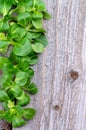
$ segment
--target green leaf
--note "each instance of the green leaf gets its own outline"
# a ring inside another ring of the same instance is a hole
[[[14,84],[13,88],[12,88],[9,90],[11,95],[12,92],[12,96],[13,94],[15,98],[21,96],[23,92],[23,91],[19,86],[15,85]]]
[[[28,79],[26,73],[22,71],[21,71],[17,73],[16,76],[15,80],[16,84],[20,86],[24,86],[27,82]]]
[[[3,90],[8,90],[10,85],[11,85],[13,76],[13,74],[9,72],[4,72],[2,75],[1,85]]]
[[[27,1],[29,0],[15,0],[15,2],[25,5],[27,4],[31,4],[30,3],[32,0]]]
[[[14,4],[19,3],[18,0],[13,0],[13,4],[16,5]]]
[[[32,120],[36,113],[35,109],[31,108],[24,108],[24,115],[23,113],[24,118],[28,120]]]
[[[8,3],[8,0],[0,0],[0,13],[4,15],[3,16],[7,15],[12,5],[12,0],[10,0]]]
[[[26,105],[30,102],[30,96],[26,94],[25,95],[24,91],[20,97],[17,97],[17,105],[25,106]]]
[[[31,40],[34,39],[38,38],[41,34],[42,33],[36,32],[28,32],[26,36],[27,38]]]
[[[41,36],[36,39],[37,40],[35,41],[41,43],[45,48],[48,44],[48,41],[45,35],[42,34]]]
[[[23,113],[24,113],[23,107],[19,106],[20,105],[15,105],[14,109],[15,109],[17,114],[16,115],[21,118],[23,117]]]
[[[9,41],[5,40],[0,40],[0,51],[1,53],[5,53],[7,51],[8,45],[11,43]]]
[[[0,40],[7,40],[7,36],[6,38],[5,33],[1,32],[0,35]]]
[[[0,21],[0,31],[3,32],[1,31],[5,32],[9,30],[9,25],[8,21],[6,22]]]
[[[22,71],[27,71],[29,67],[29,63],[31,59],[30,58],[29,56],[26,56],[22,58],[23,57],[16,56],[12,59],[15,59],[15,61],[18,65],[18,68]]]
[[[26,122],[22,119],[16,116],[14,116],[12,120],[12,127],[16,128],[22,126],[26,124]]]
[[[4,57],[0,57],[0,69],[2,69],[4,65],[4,64],[9,62],[8,58]]]
[[[12,23],[12,25],[10,27],[8,34],[8,38],[10,39],[14,39],[16,41],[20,41],[26,34],[27,30],[26,29],[21,27],[14,23]]]
[[[38,28],[34,29],[29,29],[30,32],[43,33],[47,32],[46,31],[46,30],[42,28],[36,29]]]
[[[0,40],[0,49],[5,47],[9,45],[10,44],[9,41],[4,40]]]
[[[28,90],[30,94],[34,94],[38,92],[38,90],[37,86],[33,83],[31,83],[28,88]]]
[[[34,83],[31,83],[32,84],[29,83],[23,87],[23,89],[31,94],[36,94],[38,92],[38,89],[37,86]],[[28,85],[29,84],[29,85]]]
[[[51,16],[48,12],[49,11],[43,11],[43,18],[47,20],[48,20],[52,17]]]
[[[45,3],[41,0],[33,0],[35,1],[35,5],[36,9],[40,11],[44,11],[46,7],[45,8]]]
[[[12,15],[16,13],[17,14],[25,12],[25,6],[21,4],[17,4],[17,7],[12,9],[10,12],[10,15]]]
[[[31,79],[34,75],[34,70],[31,68],[29,68],[29,69],[26,74],[27,74],[28,79]]]
[[[5,111],[3,116],[6,121],[10,123],[12,122],[13,115],[11,115],[10,110],[6,110],[8,111]]]
[[[3,119],[4,110],[0,110],[0,119]]]
[[[36,44],[32,44],[32,49],[37,53],[42,53],[44,50],[44,46],[40,43],[34,43]]]
[[[31,57],[31,61],[30,59],[29,65],[34,65],[38,63],[38,56],[35,56]]]
[[[18,24],[24,27],[29,23],[30,20],[31,22],[31,14],[30,16],[29,12],[25,12],[23,13],[22,13],[17,16]]]
[[[8,110],[9,108],[8,107],[8,103],[7,102],[3,102],[2,104],[2,108],[3,106],[4,110]]]
[[[35,19],[39,19],[43,18],[43,14],[41,12],[37,11],[35,11],[32,16],[34,20]]]
[[[32,49],[31,44],[29,40],[25,38],[24,38],[19,42],[21,43],[16,44],[13,50],[14,54],[18,56],[26,56],[31,53]]]
[[[42,28],[42,19],[35,19],[37,20],[32,20],[32,23],[34,27],[38,29]]]
[[[6,102],[11,99],[9,97],[8,95],[5,91],[1,90],[0,91],[0,102]]]
[[[12,62],[9,62],[5,63],[2,69],[2,78],[1,83],[3,91],[4,90],[8,90],[10,85],[12,84],[12,80],[15,74],[15,68],[14,70]]]
[[[26,11],[28,11],[29,13],[31,6],[32,8],[32,0],[27,1],[29,0],[15,0],[14,3],[14,4],[18,6],[16,7],[18,8],[14,9],[13,10],[11,13],[15,12],[18,13],[22,13]]]
[[[8,108],[10,108],[10,109],[14,107],[14,102],[13,102],[10,100],[8,100]]]
[[[6,72],[6,74],[9,72],[14,72],[15,71],[13,65],[13,63],[9,61],[8,62],[4,64],[3,68],[3,72]]]
[[[19,68],[23,71],[27,71],[29,68],[29,64],[26,60],[25,62],[21,62],[21,65],[20,63]]]
[[[23,3],[25,7],[25,10],[29,12],[30,12],[30,11],[33,6],[33,1],[31,0],[26,0],[26,3],[25,0],[23,0],[24,2]]]
[[[18,62],[20,64],[25,62],[29,63],[30,59],[30,57],[28,56],[21,57],[17,56],[16,57],[17,64]]]

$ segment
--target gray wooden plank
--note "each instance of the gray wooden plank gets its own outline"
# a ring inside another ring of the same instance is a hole
[[[28,107],[31,106],[37,109],[37,113],[33,121],[30,121],[26,126],[16,129],[12,129],[15,130],[68,130],[86,130],[86,122],[85,124],[86,118],[86,16],[85,18],[86,1],[84,0],[45,0],[48,9],[52,16],[52,19],[44,24],[44,25],[48,32],[49,45],[48,46],[43,54],[39,56],[39,64],[34,67],[35,71],[35,75],[34,80],[37,84],[39,88],[39,91],[37,95],[33,96],[32,95],[32,100]],[[72,79],[71,75],[71,71],[77,71],[79,76],[76,80]]]

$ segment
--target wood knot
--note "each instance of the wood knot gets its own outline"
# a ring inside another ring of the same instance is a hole
[[[59,110],[61,108],[57,105],[55,105],[54,108],[55,110]]]
[[[76,80],[79,76],[78,72],[74,71],[72,71],[71,70],[70,75],[73,80]]]

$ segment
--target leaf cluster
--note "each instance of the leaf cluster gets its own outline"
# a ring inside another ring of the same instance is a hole
[[[26,106],[30,101],[30,94],[34,94],[38,92],[38,88],[37,88],[36,84],[31,81],[34,75],[34,71],[31,66],[37,64],[38,60],[38,54],[43,52],[48,43],[47,39],[45,35],[45,30],[43,27],[43,19],[47,20],[50,19],[50,16],[46,9],[46,7],[43,1],[41,0],[0,0],[0,52],[3,56],[0,56],[0,69],[2,73],[0,84],[1,84],[0,95],[0,102],[2,102],[3,108],[0,112],[0,119],[3,119],[12,124],[13,127],[19,127],[25,124],[27,120],[32,120],[36,112],[35,109],[31,108],[25,108],[22,106]],[[10,50],[8,57],[6,55]]]

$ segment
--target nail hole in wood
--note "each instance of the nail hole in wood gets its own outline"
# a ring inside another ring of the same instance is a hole
[[[79,76],[78,72],[74,71],[72,71],[71,70],[70,75],[73,80],[76,80]]]
[[[54,107],[55,110],[59,110],[61,108],[57,105],[55,106]]]

